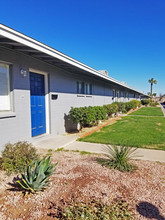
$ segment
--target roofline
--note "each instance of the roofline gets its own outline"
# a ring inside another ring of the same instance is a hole
[[[76,60],[56,50],[36,40],[10,28],[0,23],[0,35],[4,37],[6,37],[12,40],[22,44],[26,46],[30,47],[39,51],[47,54],[60,60],[70,64],[81,69],[93,74],[94,75],[106,80],[114,83],[121,86],[139,93],[142,95],[147,96],[149,96],[135,89],[124,84],[119,81],[112,78],[103,74],[96,70]]]

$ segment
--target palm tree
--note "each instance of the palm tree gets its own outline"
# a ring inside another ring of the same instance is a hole
[[[151,85],[151,95],[152,97],[153,84],[157,84],[157,81],[153,78],[152,78],[149,80],[148,81]]]

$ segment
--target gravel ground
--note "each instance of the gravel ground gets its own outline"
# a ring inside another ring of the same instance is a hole
[[[97,155],[80,155],[79,153],[69,152],[55,152],[52,157],[52,162],[58,162],[55,172],[51,178],[51,184],[45,191],[34,195],[29,195],[23,196],[23,194],[12,181],[13,177],[18,178],[17,175],[8,177],[1,173],[0,186],[0,219],[5,220],[16,219],[20,220],[25,219],[31,220],[46,219],[52,219],[51,215],[54,211],[54,207],[59,205],[62,202],[68,201],[74,197],[85,200],[89,200],[90,198],[99,199],[106,203],[111,203],[112,200],[117,199],[121,199],[127,201],[134,213],[136,219],[142,220],[145,219],[150,219],[165,220],[165,164],[156,162],[144,161],[131,161],[139,168],[131,173],[123,173],[102,166],[96,162]]]

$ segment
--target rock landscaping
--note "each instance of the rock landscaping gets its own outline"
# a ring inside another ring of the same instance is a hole
[[[50,178],[50,185],[43,191],[33,194],[25,193],[23,189],[16,182],[20,177],[20,175],[13,174],[9,177],[1,170],[0,205],[0,212],[1,220],[16,219],[40,220],[51,219],[84,219],[71,217],[74,213],[75,217],[79,212],[84,215],[95,215],[100,216],[100,211],[104,217],[104,218],[99,217],[94,219],[137,219],[141,220],[146,219],[165,219],[165,164],[163,163],[136,160],[132,160],[131,163],[135,165],[136,169],[131,172],[122,172],[103,166],[97,162],[97,158],[104,158],[104,155],[80,154],[79,152],[63,151],[49,151],[52,163],[58,162],[54,173]],[[107,213],[106,209],[110,213],[113,218],[109,217],[105,218]],[[39,153],[45,154],[45,150],[43,148]],[[92,208],[95,212],[90,212]]]

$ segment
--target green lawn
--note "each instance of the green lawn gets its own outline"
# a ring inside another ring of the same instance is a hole
[[[163,116],[163,115],[162,111],[160,107],[144,107],[136,111],[131,113],[130,115],[137,115],[152,116]]]
[[[160,149],[165,150],[165,118],[163,117],[155,117],[131,116],[127,116],[122,119],[116,122],[115,124],[107,126],[96,132],[84,138],[81,138],[80,141],[99,143],[110,144],[123,145],[137,147],[147,148]],[[149,108],[145,108],[143,109],[148,109],[149,111]],[[141,111],[141,109],[136,112]]]

